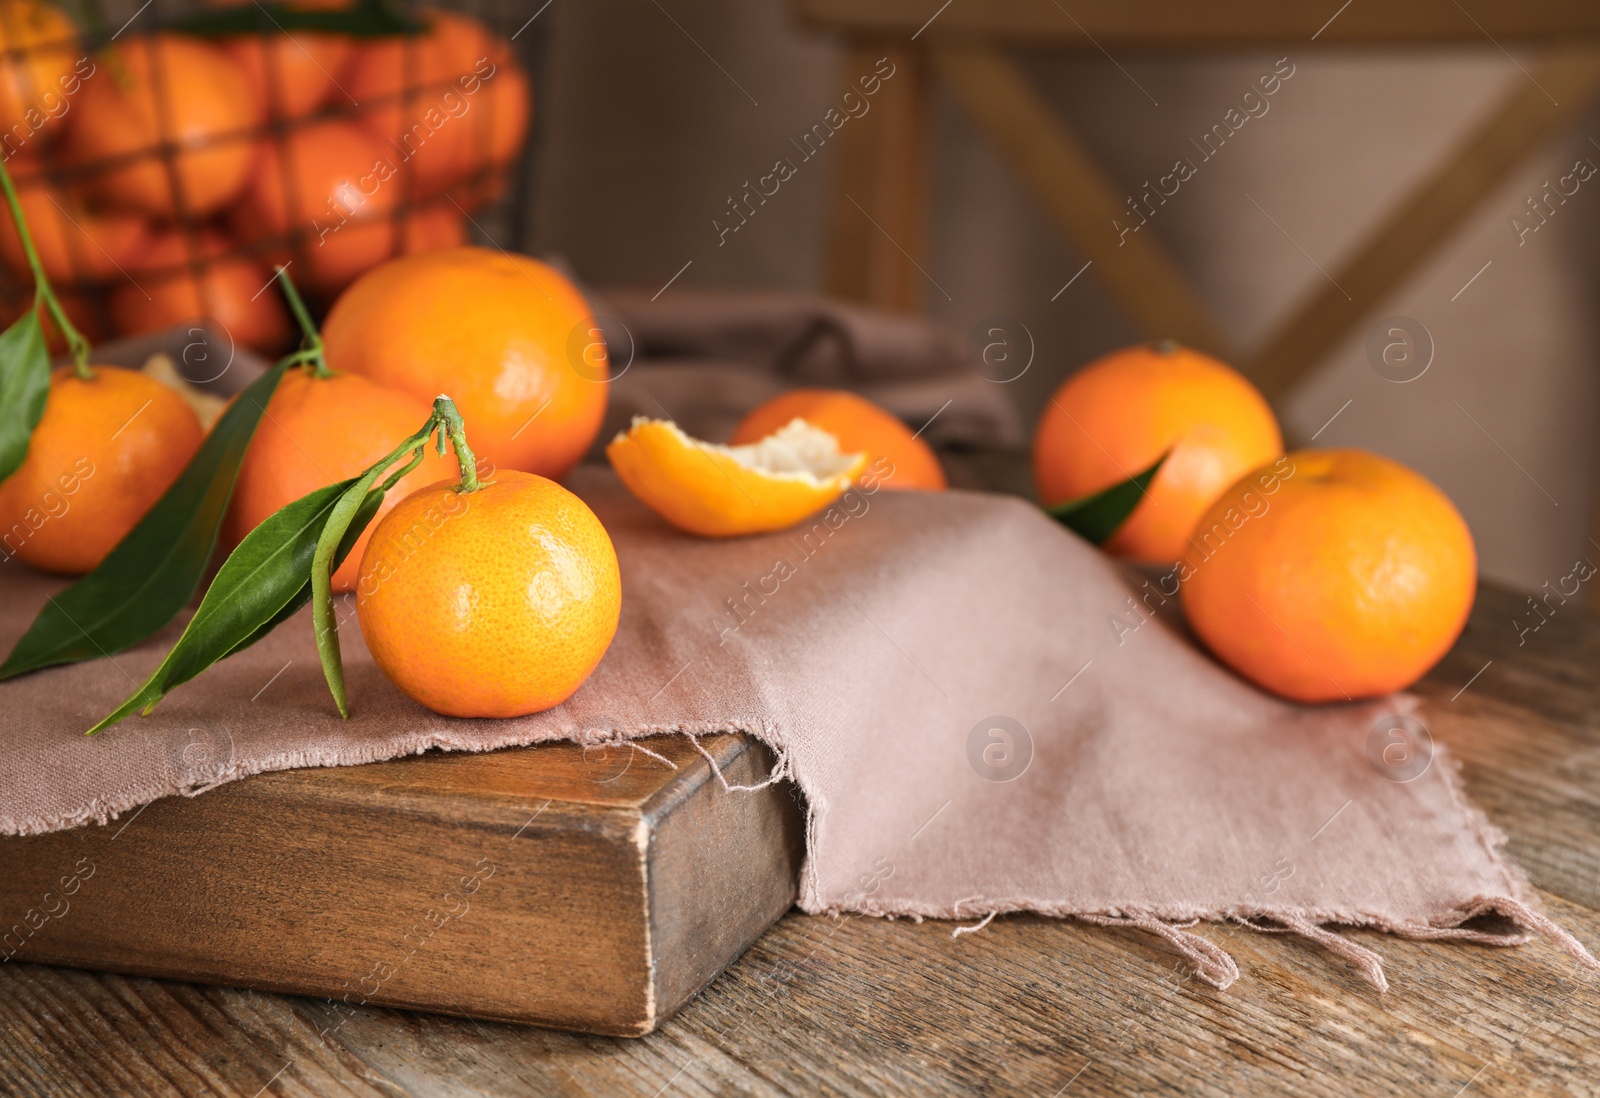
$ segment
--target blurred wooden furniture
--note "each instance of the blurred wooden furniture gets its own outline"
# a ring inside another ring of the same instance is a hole
[[[1239,362],[1271,398],[1277,398],[1412,274],[1497,186],[1548,138],[1582,114],[1600,93],[1600,6],[1589,0],[1409,0],[1401,4],[1333,0],[935,0],[793,0],[802,20],[844,38],[848,48],[843,71],[847,84],[886,56],[897,66],[871,110],[846,127],[834,212],[830,290],[840,296],[896,310],[914,310],[924,289],[929,76],[941,79],[1133,320],[1153,337],[1168,336]],[[1540,60],[1351,249],[1346,259],[1247,357],[1231,347],[1150,225],[1120,238],[1112,220],[1128,221],[1124,189],[1111,179],[1009,56],[1007,49],[1091,52],[1299,47],[1459,45],[1548,47]]]
[[[630,1095],[689,1098],[711,1095],[1036,1095],[1072,1098],[1158,1092],[1205,1096],[1397,1094],[1470,1098],[1592,1092],[1600,1075],[1600,1007],[1596,978],[1542,941],[1511,949],[1406,941],[1358,930],[1349,936],[1384,956],[1392,989],[1382,996],[1336,958],[1289,938],[1206,924],[1195,928],[1236,955],[1243,977],[1220,994],[1191,977],[1189,965],[1151,935],[1035,917],[1008,917],[952,941],[950,922],[788,915],[659,1031],[639,1039],[597,1037],[450,1017],[13,962],[0,965],[0,1093],[46,1098],[193,1095],[263,1098]],[[1522,593],[1485,586],[1463,638],[1420,688],[1431,733],[1461,761],[1468,795],[1505,831],[1552,917],[1593,947],[1600,939],[1600,618],[1566,605],[1520,646],[1512,620],[1527,611]],[[959,483],[991,482],[1001,460],[951,472]]]

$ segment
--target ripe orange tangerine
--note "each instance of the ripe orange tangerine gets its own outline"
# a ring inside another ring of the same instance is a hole
[[[1085,366],[1056,389],[1039,420],[1033,443],[1034,476],[1040,500],[1047,507],[1102,491],[1149,468],[1165,453],[1171,452],[1136,508],[1105,546],[1108,551],[1151,563],[1170,564],[1182,556],[1190,529],[1218,495],[1244,473],[1284,452],[1279,426],[1265,399],[1243,376],[1214,358],[1167,341],[1115,351]]]
[[[73,75],[79,55],[78,36],[72,20],[56,5],[38,0],[5,0],[0,3],[0,127],[15,137],[18,127],[41,128],[47,121],[61,116],[66,95],[80,85]]]
[[[0,484],[0,550],[46,571],[77,575],[93,570],[172,484],[202,442],[203,433],[196,414],[176,391],[137,371],[93,365],[91,378],[81,378],[70,365],[53,371],[45,412],[34,430],[24,463]]]
[[[334,302],[322,330],[329,367],[356,373],[428,400],[448,392],[471,427],[477,454],[498,469],[517,469],[558,479],[574,466],[599,433],[608,394],[607,365],[602,354],[572,349],[575,333],[588,349],[594,318],[582,295],[558,270],[530,258],[482,248],[465,247],[406,256],[385,263],[361,276]]]
[[[865,453],[842,454],[834,436],[797,419],[755,443],[743,446],[721,446],[692,439],[673,422],[636,417],[630,430],[618,434],[605,451],[616,473],[632,494],[672,524],[688,532],[711,537],[729,537],[785,529],[828,505],[849,489],[866,465]]]
[[[1183,608],[1194,631],[1218,658],[1258,686],[1299,702],[1341,701],[1381,695],[1412,685],[1442,657],[1463,629],[1476,592],[1476,557],[1471,533],[1449,498],[1422,476],[1379,455],[1357,450],[1301,450],[1245,475],[1222,494],[1197,524],[1179,571]]]
[[[544,477],[507,470],[471,493],[448,481],[430,485],[404,498],[379,522],[361,559],[357,604],[362,633],[378,667],[404,693],[438,713],[459,717],[514,717],[547,709],[567,699],[590,676],[615,634],[621,607],[620,575],[614,548],[604,526],[581,499]]]
[[[264,119],[263,105],[235,63],[219,48],[190,37],[165,33],[120,39],[96,58],[97,74],[86,80],[67,119],[62,158],[74,168],[98,167],[82,185],[90,199],[157,217],[200,216],[216,211],[238,195],[250,177],[257,153],[255,130]],[[160,149],[169,141],[177,146],[171,173]]]
[[[734,446],[753,443],[773,433],[797,417],[835,437],[841,450],[867,454],[865,477],[888,489],[944,490],[948,482],[933,450],[896,417],[865,398],[846,390],[798,389],[777,396],[754,409],[736,427],[729,442]]]
[[[352,374],[318,377],[303,369],[292,369],[282,378],[246,451],[223,528],[222,543],[230,549],[273,513],[302,496],[341,479],[356,476],[393,449],[395,442],[417,430],[431,413],[430,403]],[[379,513],[381,517],[407,493],[449,475],[455,465],[429,448],[420,465],[387,495]],[[332,578],[334,591],[354,591],[363,548],[373,533],[370,524]]]

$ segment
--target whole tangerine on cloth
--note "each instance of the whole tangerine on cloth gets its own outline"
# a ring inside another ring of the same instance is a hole
[[[1342,701],[1383,695],[1410,686],[1440,660],[1463,629],[1476,592],[1476,554],[1469,528],[1447,496],[1423,476],[1377,454],[1348,450],[1299,450],[1246,475],[1224,492],[1197,524],[1179,571],[1183,609],[1195,633],[1220,660],[1254,683],[1281,696],[1300,702]]]
[[[204,435],[196,414],[175,390],[137,371],[96,365],[87,379],[67,365],[53,371],[45,411],[33,432],[25,460],[11,476],[0,482],[0,560],[14,555],[33,566],[56,573],[79,574],[92,570],[168,489],[198,448]]]
[[[944,490],[949,484],[934,451],[894,415],[865,398],[846,390],[798,389],[779,395],[755,408],[736,426],[729,443],[737,446],[756,442],[798,418],[835,436],[842,451],[866,453],[866,475],[886,489]]]
[[[410,255],[381,264],[355,281],[335,302],[322,327],[326,358],[331,369],[359,374],[431,401],[438,393],[449,393],[469,425],[477,454],[498,469],[514,469],[559,479],[574,466],[599,433],[608,395],[608,367],[602,346],[595,345],[593,312],[576,288],[555,269],[530,258],[475,246]]]
[[[226,205],[242,191],[256,162],[259,142],[255,131],[264,121],[263,105],[234,60],[219,48],[183,35],[162,33],[128,38],[113,44],[96,57],[97,73],[85,81],[68,116],[62,151],[67,166],[88,173],[81,187],[91,200],[161,218],[206,215]],[[174,170],[170,172],[161,148],[168,143],[175,145]]]
[[[282,507],[317,489],[360,473],[392,450],[397,440],[415,432],[431,413],[431,403],[350,373],[321,377],[306,369],[291,369],[279,382],[245,454],[222,530],[222,543],[233,548],[256,526]],[[451,475],[455,465],[429,448],[418,467],[388,493],[378,515],[392,509],[405,493]],[[370,524],[332,577],[334,591],[355,591],[363,546],[370,540],[374,526]]]
[[[379,522],[361,558],[357,605],[361,633],[379,669],[406,695],[441,714],[458,717],[515,717],[549,709],[570,697],[598,665],[616,631],[622,606],[619,568],[612,540],[594,512],[578,497],[545,477],[504,469],[472,492],[452,482],[436,483],[406,496]]]
[[[724,447],[690,438],[674,422],[636,417],[629,431],[619,433],[605,451],[614,470],[632,494],[672,524],[688,532],[708,537],[731,537],[787,529],[827,506],[849,489],[867,463],[865,453],[842,454],[834,436],[797,418],[754,444]]]
[[[1258,390],[1238,372],[1210,356],[1167,341],[1115,351],[1085,366],[1057,388],[1041,415],[1033,440],[1033,470],[1040,501],[1047,507],[1094,494],[1137,475],[1168,455],[1137,507],[1104,547],[1112,553],[1151,563],[1170,564],[1183,556],[1187,536],[1202,513],[1240,475],[1283,454],[1282,436],[1273,412]]]

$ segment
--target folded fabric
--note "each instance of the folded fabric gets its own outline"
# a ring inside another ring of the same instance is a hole
[[[1500,850],[1503,839],[1465,799],[1442,748],[1420,773],[1397,773],[1370,753],[1411,705],[1402,699],[1322,708],[1292,707],[1253,690],[1198,651],[1175,624],[1175,604],[1018,499],[974,493],[850,493],[814,519],[782,534],[727,540],[699,540],[674,531],[624,493],[608,473],[582,469],[572,482],[614,536],[625,596],[619,633],[595,674],[563,707],[506,721],[445,719],[411,703],[381,677],[361,643],[352,600],[343,600],[341,636],[353,716],[340,721],[326,691],[305,614],[176,691],[152,714],[88,739],[81,732],[118,703],[157,663],[176,630],[133,651],[0,684],[7,750],[0,754],[0,832],[28,834],[106,821],[153,799],[276,768],[363,763],[432,749],[479,750],[565,738],[587,741],[738,729],[764,739],[807,798],[808,834],[800,903],[806,911],[969,919],[1020,910],[1137,926],[1161,935],[1196,961],[1200,977],[1223,987],[1238,974],[1227,953],[1182,925],[1209,918],[1299,934],[1352,961],[1383,987],[1378,957],[1325,925],[1363,925],[1413,937],[1515,944],[1522,934],[1468,923],[1490,913],[1548,935],[1593,967],[1584,948],[1538,913],[1527,880]],[[10,645],[61,581],[0,564],[0,642]]]
[[[636,415],[675,419],[690,435],[723,442],[748,410],[787,389],[800,386],[853,389],[920,429],[935,446],[1021,447],[1026,437],[1006,386],[976,371],[958,334],[924,318],[899,316],[805,294],[702,292],[676,288],[652,300],[647,294],[616,290],[593,294],[596,313],[611,353],[613,378],[607,416],[597,450]]]

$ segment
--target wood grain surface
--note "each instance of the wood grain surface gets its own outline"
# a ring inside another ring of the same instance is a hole
[[[1384,956],[1392,990],[1381,995],[1341,961],[1303,942],[1216,925],[1194,928],[1236,955],[1244,975],[1225,993],[1194,980],[1182,960],[1149,934],[1014,916],[952,941],[950,923],[817,918],[791,913],[655,1034],[639,1039],[604,1038],[372,1007],[351,1011],[328,1002],[25,964],[0,964],[0,1093],[36,1096],[126,1095],[643,1095],[1040,1095],[1044,1098],[1139,1093],[1350,1095],[1385,1094],[1446,1098],[1600,1093],[1600,982],[1543,941],[1512,949],[1410,942],[1356,930],[1349,936]],[[1510,851],[1527,868],[1552,916],[1593,946],[1600,938],[1600,620],[1568,603],[1535,632],[1518,637],[1525,597],[1486,586],[1463,639],[1421,687],[1430,732],[1462,761],[1468,792],[1511,837]]]
[[[354,1008],[371,1004],[409,1007],[620,1035],[646,1034],[723,969],[793,904],[803,843],[801,812],[777,785],[748,794],[725,793],[712,772],[712,759],[730,784],[755,785],[771,770],[772,754],[755,740],[725,735],[704,737],[705,756],[681,736],[640,752],[628,744],[588,747],[558,744],[480,754],[433,754],[363,766],[288,770],[245,778],[195,798],[165,797],[109,825],[0,841],[0,960],[38,961],[336,999],[341,1027]]]

